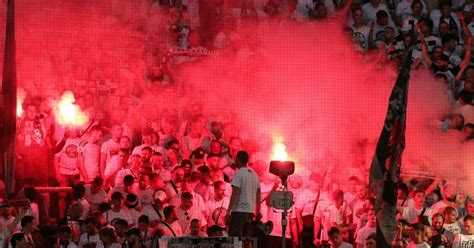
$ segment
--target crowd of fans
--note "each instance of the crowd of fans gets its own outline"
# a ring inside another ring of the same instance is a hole
[[[39,98],[32,97],[23,103],[24,115],[19,121],[17,145],[18,163],[16,178],[17,194],[5,195],[0,218],[0,242],[6,247],[152,247],[162,244],[161,237],[227,237],[230,196],[236,185],[233,177],[238,169],[235,164],[236,154],[241,150],[247,150],[251,156],[249,168],[259,176],[261,199],[257,222],[273,222],[273,228],[265,240],[277,246],[283,231],[281,211],[272,207],[269,200],[269,193],[283,189],[280,179],[268,173],[268,161],[252,160],[254,149],[239,133],[239,128],[234,122],[212,123],[197,109],[188,110],[193,114],[179,118],[172,114],[166,114],[155,123],[144,123],[135,127],[92,104],[91,93],[77,99],[82,108],[98,121],[81,129],[63,129],[55,123],[51,109]],[[242,0],[239,7],[241,19],[279,18],[288,21],[323,21],[347,10],[346,30],[351,33],[358,50],[365,53],[376,53],[381,64],[391,60],[398,64],[413,45],[413,67],[431,69],[435,78],[446,85],[447,95],[453,102],[453,110],[440,124],[440,130],[456,129],[465,133],[466,142],[474,138],[474,117],[473,102],[474,67],[471,63],[471,34],[474,30],[471,14],[474,9],[469,1],[443,1],[438,4],[418,0],[386,1],[374,0],[365,2],[320,0],[267,0],[259,9],[253,0]],[[289,190],[294,192],[294,203],[287,217],[288,227],[285,234],[288,245],[295,247],[375,247],[376,214],[374,210],[375,199],[368,194],[367,178],[349,177],[347,185],[337,185],[326,178],[325,172],[313,172],[308,175],[292,175],[289,179]],[[439,179],[419,180],[401,182],[398,192],[398,211],[397,234],[392,246],[399,247],[474,247],[474,199],[456,194],[449,183]],[[229,22],[222,14],[222,1],[213,0],[205,1],[160,1],[157,5],[166,10],[171,20],[168,33],[171,48],[164,51],[149,45],[145,49],[155,50],[158,63],[148,69],[148,80],[172,85],[175,76],[173,70],[182,63],[191,63],[201,56],[230,43],[218,23]],[[127,116],[133,101],[127,96],[122,96],[117,111]],[[39,192],[38,186],[71,187],[72,193],[62,188]],[[28,206],[10,206],[18,199],[29,199]]]

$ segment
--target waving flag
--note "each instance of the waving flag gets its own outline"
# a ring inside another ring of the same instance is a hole
[[[4,106],[4,110],[1,117],[3,122],[1,143],[2,162],[2,166],[6,187],[9,193],[13,190],[15,161],[15,148],[16,126],[17,96],[16,73],[16,54],[15,33],[14,0],[8,0],[7,7],[6,33],[5,40],[5,46],[2,83],[2,95]]]
[[[375,209],[377,214],[376,247],[381,248],[385,248],[390,247],[395,235],[396,219],[397,192],[400,175],[400,171],[402,159],[402,155],[405,145],[406,114],[409,76],[412,60],[412,50],[410,50],[405,59],[389,99],[389,104],[383,129],[379,138],[375,154],[370,169],[370,188],[371,192],[376,198]]]

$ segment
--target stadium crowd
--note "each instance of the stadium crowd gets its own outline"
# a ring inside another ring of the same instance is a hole
[[[115,113],[109,113],[93,104],[94,93],[80,95],[77,102],[96,122],[84,129],[62,129],[55,121],[46,100],[35,96],[27,97],[23,105],[24,114],[19,121],[17,143],[18,163],[16,178],[17,194],[2,194],[4,203],[0,210],[0,241],[4,247],[157,247],[163,237],[219,237],[229,235],[229,217],[236,206],[231,199],[236,189],[243,188],[240,176],[234,177],[242,167],[235,165],[238,151],[245,150],[251,155],[247,168],[258,175],[260,199],[251,199],[250,203],[261,207],[247,206],[247,213],[255,213],[256,221],[274,223],[266,241],[279,246],[282,229],[281,211],[272,207],[269,200],[269,192],[283,190],[280,179],[268,173],[268,161],[252,160],[254,147],[240,133],[239,127],[233,122],[212,122],[194,105],[183,111],[190,114],[179,116],[168,112],[155,122],[133,125],[125,120],[132,110],[133,100],[128,96],[121,96]],[[262,18],[280,18],[291,21],[323,21],[347,10],[345,30],[350,33],[360,53],[373,53],[381,63],[398,63],[414,44],[412,56],[415,67],[432,70],[433,76],[445,85],[453,107],[446,119],[439,122],[439,130],[446,131],[452,129],[464,132],[466,143],[474,138],[474,116],[473,101],[474,67],[471,63],[471,36],[474,31],[474,23],[471,19],[474,7],[470,1],[371,0],[363,2],[352,0],[267,0],[259,5],[252,0],[242,0],[238,9],[239,18],[257,21]],[[285,235],[289,247],[346,247],[375,248],[375,199],[368,194],[368,178],[353,176],[347,179],[347,185],[338,185],[327,180],[325,172],[313,172],[308,176],[294,175],[289,177],[289,190],[294,192],[294,203],[287,217],[288,226]],[[474,199],[457,194],[449,183],[441,179],[418,179],[401,182],[398,192],[398,208],[397,235],[393,247],[474,247]],[[155,50],[157,63],[149,69],[148,79],[172,86],[175,75],[173,69],[183,63],[192,63],[198,56],[226,46],[230,41],[217,23],[230,21],[222,16],[223,1],[171,0],[154,3],[166,10],[170,18],[168,49],[164,51],[149,44],[145,49]],[[43,186],[72,187],[72,192],[47,192],[34,189]],[[30,200],[27,207],[8,204],[22,199]]]

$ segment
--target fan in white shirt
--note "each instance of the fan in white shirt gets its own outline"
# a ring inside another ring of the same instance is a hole
[[[337,227],[332,227],[328,232],[327,234],[329,237],[330,242],[332,246],[330,247],[345,248],[350,248],[354,247],[350,244],[343,241],[339,230]]]
[[[163,169],[164,163],[164,159],[163,154],[155,152],[155,153],[152,154],[151,160],[151,164],[154,175],[155,174],[159,175],[163,181],[168,181],[172,179],[172,177],[171,172],[164,168]]]
[[[111,223],[111,221],[117,218],[126,220],[129,223],[133,223],[133,221],[129,213],[122,207],[124,199],[123,195],[119,192],[114,192],[111,197],[111,201],[112,209],[107,211],[103,214],[104,219],[107,223]]]
[[[94,244],[98,247],[102,247],[102,242],[101,242],[98,234],[97,225],[97,220],[93,217],[88,217],[85,221],[84,223],[86,231],[86,232],[81,235],[80,238],[78,245],[78,248],[89,247],[86,245],[90,245]]]
[[[452,248],[457,248],[474,247],[474,216],[468,215],[464,217],[464,221],[463,221],[465,233],[463,234],[457,234],[454,239]]]
[[[161,237],[182,237],[183,233],[180,225],[178,222],[179,216],[178,218],[178,213],[177,209],[173,206],[168,206],[164,208],[163,212],[165,216],[165,221],[159,224],[157,229],[161,231]],[[159,247],[167,247],[167,241],[163,239],[160,239],[158,248]]]
[[[208,212],[207,221],[209,227],[215,224],[219,225],[219,220],[221,216],[225,217],[227,211],[226,207],[228,206],[230,199],[229,197],[225,196],[226,188],[226,184],[222,181],[218,181],[214,183],[213,188],[214,193],[212,198],[210,198],[206,204],[207,214]],[[218,211],[215,213],[216,209]]]
[[[112,134],[112,138],[103,143],[101,147],[100,154],[101,152],[100,159],[100,174],[106,177],[110,176],[111,172],[115,170],[118,164],[114,164],[114,158],[118,155],[120,148],[119,141],[122,135],[123,129],[119,123],[115,123],[112,127],[111,134]]]
[[[458,220],[458,214],[456,209],[452,207],[446,207],[443,212],[445,221],[443,227],[448,230],[455,235],[460,234],[462,230],[462,228],[460,223]]]
[[[93,184],[85,185],[85,198],[89,203],[91,207],[91,210],[96,209],[98,208],[99,204],[103,202],[107,202],[108,196],[106,192],[102,189],[103,184],[103,180],[100,176],[95,178],[94,179],[92,183]]]
[[[138,225],[138,220],[141,215],[142,215],[138,208],[139,204],[138,198],[136,194],[132,193],[131,193],[127,195],[126,198],[125,202],[126,210],[130,216],[132,221],[127,223],[130,226],[134,226]]]
[[[428,248],[432,247],[428,244],[429,239],[431,236],[431,228],[428,226],[424,225],[420,223],[418,223],[413,226],[413,229],[411,237],[411,242],[407,244],[409,245],[406,247],[411,248]]]
[[[140,171],[142,163],[142,159],[140,155],[135,154],[131,157],[130,161],[131,161],[129,166],[126,165],[116,173],[115,180],[115,185],[121,185],[125,176],[130,175],[134,177],[134,179],[138,179],[139,174],[140,176]],[[119,154],[119,157],[122,152],[122,150]]]
[[[143,216],[144,215],[148,216],[150,223],[150,225],[154,227],[164,220],[164,215],[163,210],[165,202],[167,198],[166,193],[163,191],[159,190],[154,193],[153,196],[154,201],[153,204],[151,204],[144,206],[141,212]]]
[[[111,227],[103,227],[103,228],[99,230],[99,237],[103,244],[103,247],[110,248],[120,248],[122,247],[120,243],[116,241],[118,240],[118,239],[114,229]]]
[[[199,220],[197,219],[192,219],[190,225],[189,231],[184,234],[183,236],[188,237],[207,237],[207,235],[205,232],[201,231],[201,225]]]
[[[418,191],[414,193],[413,199],[416,205],[412,206],[402,207],[398,207],[398,209],[401,213],[403,219],[405,219],[410,223],[414,223],[419,222],[422,218],[426,218],[430,223],[431,225],[431,218],[433,214],[432,209],[428,207],[424,207],[425,199],[425,195],[424,191]]]
[[[138,183],[138,186],[135,192],[139,200],[139,205],[142,207],[153,203],[153,197],[154,191],[150,186],[150,176],[151,175],[144,173],[140,175]]]
[[[77,248],[77,245],[71,240],[72,234],[72,230],[69,226],[65,225],[60,227],[58,233],[59,242],[59,246],[62,248]]]
[[[95,177],[100,176],[100,152],[101,146],[97,143],[102,139],[103,133],[99,126],[93,126],[90,130],[88,140],[84,143],[79,146],[78,151],[78,160],[82,178],[88,185]]]
[[[368,221],[366,225],[357,231],[356,239],[357,247],[364,248],[366,248],[365,243],[366,240],[369,235],[376,232],[376,219],[374,210],[369,210],[367,214],[367,217]]]
[[[180,225],[182,230],[184,230],[185,233],[189,232],[190,224],[191,220],[195,219],[199,220],[201,224],[201,228],[203,228],[204,229],[207,224],[207,222],[203,215],[202,211],[195,206],[193,206],[193,196],[191,193],[187,192],[183,192],[181,195],[181,200],[179,206],[177,207],[178,215],[178,221]]]

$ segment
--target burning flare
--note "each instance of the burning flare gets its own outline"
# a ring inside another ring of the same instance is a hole
[[[66,126],[76,126],[76,127],[84,125],[88,121],[88,117],[85,113],[81,111],[80,107],[74,103],[75,101],[74,95],[71,91],[67,91],[62,94],[61,101],[56,104],[54,108],[55,113],[56,117],[56,121],[61,125]]]
[[[288,159],[288,155],[286,151],[286,147],[283,142],[284,141],[283,137],[278,136],[274,136],[273,139],[274,144],[273,145],[272,149],[271,160],[278,161],[287,161]]]
[[[22,105],[24,101],[26,93],[20,89],[18,89],[17,96],[17,107],[16,109],[17,117],[22,117],[23,111],[23,107]]]

